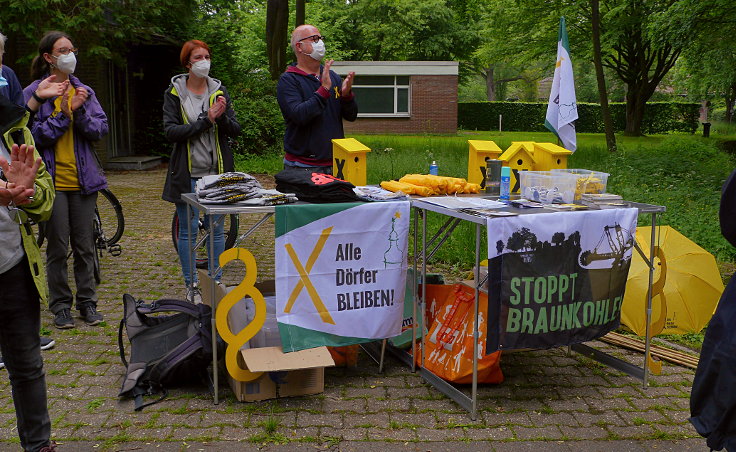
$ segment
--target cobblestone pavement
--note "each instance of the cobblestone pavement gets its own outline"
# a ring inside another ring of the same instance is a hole
[[[99,289],[99,309],[105,316],[105,323],[91,328],[77,318],[75,330],[55,330],[50,312],[42,312],[43,329],[56,340],[56,348],[43,352],[46,364],[49,405],[54,437],[63,450],[158,450],[163,451],[202,450],[223,451],[261,448],[266,450],[417,451],[574,451],[659,451],[706,450],[705,443],[687,421],[690,389],[695,372],[665,362],[662,375],[652,377],[650,387],[643,389],[640,381],[578,355],[568,355],[564,349],[510,353],[503,356],[502,367],[506,380],[503,384],[479,386],[479,417],[472,421],[466,412],[391,357],[383,375],[366,355],[361,353],[358,368],[327,369],[324,394],[251,403],[237,402],[225,382],[220,383],[222,401],[216,406],[205,388],[190,387],[173,390],[165,401],[135,413],[131,401],[117,399],[124,369],[118,356],[117,329],[122,313],[122,295],[126,292],[150,301],[162,297],[184,298],[184,288],[170,234],[173,206],[159,199],[165,171],[115,172],[108,174],[111,187],[123,204],[126,222],[122,256],[103,258],[103,282]],[[7,378],[0,379],[0,450],[18,450],[14,411]],[[245,246],[257,255],[260,278],[273,277],[273,224],[267,224]],[[642,356],[600,343],[594,345],[641,366]],[[238,267],[226,270],[231,281],[240,280]]]

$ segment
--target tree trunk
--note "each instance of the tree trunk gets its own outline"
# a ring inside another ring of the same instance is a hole
[[[644,115],[645,104],[647,97],[644,96],[640,87],[629,84],[626,97],[626,126],[624,134],[626,136],[642,136],[641,125]]]
[[[600,37],[600,27],[599,0],[590,0],[592,12],[592,28],[593,50],[593,57],[600,100],[601,112],[603,119],[607,147],[610,152],[616,152],[617,148],[612,119],[610,113],[606,86],[602,63]]]
[[[267,51],[269,62],[269,70],[271,78],[274,80],[278,79],[285,69],[286,65],[286,58],[288,18],[288,0],[268,0],[267,6],[266,29],[266,35]]]
[[[731,123],[733,119],[734,111],[734,104],[736,101],[736,82],[729,87],[729,89],[726,94],[725,99],[726,108],[725,117],[726,122]]]
[[[305,24],[305,4],[306,0],[296,0],[295,9],[295,28],[301,25]]]
[[[486,78],[486,92],[488,101],[497,101],[496,94],[496,84],[494,80],[494,65],[489,65],[487,69],[486,75],[485,80]]]

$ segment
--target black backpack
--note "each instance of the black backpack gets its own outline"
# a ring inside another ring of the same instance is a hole
[[[183,382],[191,382],[195,376],[211,384],[209,380],[208,365],[212,363],[211,308],[206,305],[171,299],[163,299],[147,304],[142,300],[137,300],[132,296],[126,293],[123,297],[124,315],[119,325],[118,342],[121,360],[126,367],[126,373],[119,396],[135,398],[135,410],[140,411],[145,407],[159,402],[167,396],[167,388]],[[127,360],[122,336],[124,326],[131,345],[129,361]],[[161,394],[157,400],[143,404],[143,396]],[[161,313],[173,313],[169,315],[151,315]]]

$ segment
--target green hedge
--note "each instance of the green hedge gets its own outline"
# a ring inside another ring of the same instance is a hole
[[[499,115],[502,115],[502,129],[506,131],[547,131],[544,125],[547,103],[505,102],[460,102],[458,108],[458,128],[468,130],[498,130]],[[642,125],[642,132],[646,134],[663,133],[677,131],[693,133],[697,131],[700,103],[664,102],[652,102],[647,104]],[[578,103],[578,112],[579,118],[576,123],[576,131],[583,133],[604,133],[604,128],[599,104]],[[625,103],[610,103],[615,131],[625,130]]]

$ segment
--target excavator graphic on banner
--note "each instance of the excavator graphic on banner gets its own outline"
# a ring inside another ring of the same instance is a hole
[[[599,241],[592,250],[587,250],[582,252],[579,257],[580,266],[586,267],[596,261],[605,260],[612,260],[611,268],[617,268],[623,263],[624,257],[627,251],[633,247],[634,243],[634,239],[631,233],[617,223],[612,226],[608,225],[604,227],[604,232]],[[601,248],[605,246],[608,248]]]

